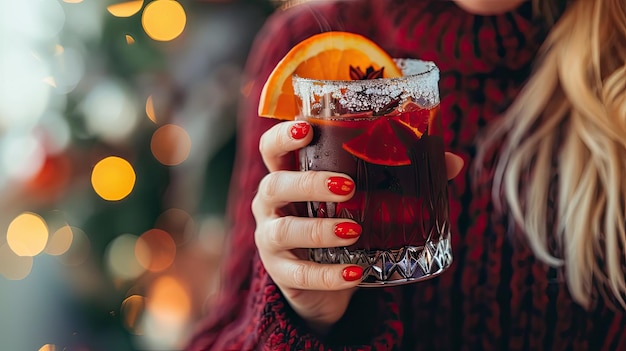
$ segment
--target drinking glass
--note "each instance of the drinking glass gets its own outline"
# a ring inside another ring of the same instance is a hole
[[[309,217],[346,218],[354,220],[362,226],[362,234],[354,245],[345,247],[310,249],[310,260],[322,263],[343,263],[360,265],[363,269],[363,276],[360,286],[369,287],[396,285],[428,279],[443,272],[452,262],[446,170],[439,105],[439,71],[434,63],[412,59],[396,59],[404,77],[341,81],[317,80],[293,76],[293,85],[300,113],[297,119],[308,121],[314,130],[313,142],[297,152],[301,171],[331,171],[345,173],[356,181],[355,195],[347,202],[307,202],[307,209]]]

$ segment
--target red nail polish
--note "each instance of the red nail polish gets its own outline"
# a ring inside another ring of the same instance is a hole
[[[354,281],[362,278],[363,270],[360,266],[352,266],[345,268],[342,272],[342,276],[344,280],[349,281]]]
[[[360,225],[352,222],[343,222],[337,224],[334,229],[335,235],[341,238],[345,239],[349,239],[358,237],[361,233],[362,229]]]
[[[290,130],[291,135],[293,139],[303,139],[308,134],[310,130],[310,126],[308,123],[300,122],[293,125]]]
[[[330,177],[327,181],[327,185],[329,190],[333,193],[339,195],[346,195],[351,193],[355,185],[353,181],[349,179],[342,177]]]

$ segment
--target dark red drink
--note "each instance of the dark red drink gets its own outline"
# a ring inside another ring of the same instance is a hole
[[[422,280],[435,275],[447,268],[452,260],[449,236],[447,181],[438,97],[435,101],[413,97],[392,99],[383,108],[355,112],[334,107],[322,114],[325,103],[333,106],[342,105],[336,97],[328,95],[310,105],[318,107],[305,109],[301,118],[313,126],[314,138],[310,144],[299,151],[300,169],[304,171],[331,171],[347,174],[355,180],[356,192],[350,200],[342,203],[324,202],[311,202],[307,204],[308,216],[350,218],[361,224],[363,231],[357,242],[351,247],[311,249],[311,260],[323,263],[348,263],[361,265],[364,269],[363,286],[377,286]],[[358,87],[356,96],[364,90]]]

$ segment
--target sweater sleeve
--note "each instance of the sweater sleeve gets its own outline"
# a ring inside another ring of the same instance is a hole
[[[231,186],[228,214],[232,225],[228,240],[228,246],[221,268],[222,279],[219,296],[215,299],[204,320],[199,323],[187,346],[188,350],[352,350],[392,350],[401,338],[402,331],[397,305],[393,302],[389,293],[382,291],[360,291],[356,293],[344,317],[335,327],[323,342],[310,333],[299,318],[291,309],[263,267],[254,244],[255,223],[250,207],[260,181],[267,172],[258,150],[260,136],[278,121],[258,117],[257,110],[262,86],[277,63],[295,44],[314,34],[329,30],[346,30],[346,13],[351,13],[348,2],[327,3],[315,2],[315,5],[300,5],[285,11],[279,11],[270,18],[259,33],[250,53],[242,91],[243,95],[238,118],[238,133],[237,156]]]
[[[310,332],[298,315],[291,309],[278,288],[264,270],[259,260],[259,297],[251,299],[251,310],[255,311],[252,319],[259,318],[256,324],[256,330],[252,330],[250,335],[254,335],[247,344],[242,344],[244,350],[254,349],[273,350],[391,350],[398,348],[403,334],[403,327],[399,317],[399,309],[390,292],[380,289],[362,289],[356,292],[343,318],[337,323],[324,340],[318,338]]]

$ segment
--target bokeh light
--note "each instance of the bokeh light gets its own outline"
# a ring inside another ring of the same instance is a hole
[[[18,131],[9,131],[0,141],[0,173],[5,173],[10,179],[23,180],[32,178],[41,168],[45,160],[45,152],[40,140],[31,134],[25,134]]]
[[[44,82],[45,78],[51,76],[50,64],[37,51],[37,46],[56,37],[63,27],[65,22],[65,13],[57,0],[31,0],[29,1],[19,1],[1,2],[0,11],[3,15],[0,24],[2,32],[2,50],[0,50],[0,107],[0,129],[5,131],[8,126],[30,126],[37,121],[48,105],[52,88]]]
[[[185,243],[192,237],[195,229],[195,223],[191,215],[182,209],[174,208],[170,208],[162,213],[157,219],[155,223],[155,228],[164,230],[171,235],[177,246],[183,245]]]
[[[72,164],[70,160],[63,154],[46,157],[38,172],[31,177],[26,184],[26,188],[34,195],[41,197],[45,197],[49,199],[53,199],[62,194],[62,192],[69,182]]]
[[[15,34],[24,39],[44,40],[56,37],[62,29],[65,22],[65,15],[62,5],[56,0],[31,0],[27,1],[11,1],[9,7],[4,7],[3,10],[6,15],[2,17],[2,22],[8,23],[7,28],[15,30]]]
[[[162,276],[153,282],[146,295],[146,305],[147,319],[145,334],[153,339],[153,343],[164,345],[171,345],[180,340],[180,335],[187,327],[189,321],[191,309],[191,300],[186,286],[182,284],[179,280],[171,276]]]
[[[24,47],[18,42],[0,52],[1,63],[0,68],[0,92],[0,125],[25,125],[32,124],[44,112],[50,97],[51,86],[45,83],[44,79],[51,76],[50,67],[46,62],[35,57],[30,49]]]
[[[158,229],[151,229],[142,234],[137,241],[135,252],[138,262],[146,269],[152,272],[160,272],[170,267],[174,261],[177,251],[175,242],[168,232]],[[148,248],[147,253],[145,248]]]
[[[50,237],[44,251],[46,253],[53,256],[59,256],[65,254],[69,250],[72,245],[74,235],[73,234],[72,229],[69,225],[65,225],[55,231]]]
[[[135,129],[139,121],[139,109],[133,91],[124,84],[117,80],[111,79],[106,79],[96,84],[89,92],[85,98],[81,107],[84,114],[87,129],[92,135],[110,143],[119,143],[127,140],[129,136]]]
[[[137,236],[130,234],[122,234],[114,239],[106,248],[106,263],[109,270],[112,275],[117,278],[128,280],[136,278],[144,272],[145,270],[139,263],[135,255],[135,250],[137,242]]]
[[[56,45],[55,54],[50,63],[51,73],[54,84],[55,92],[59,94],[66,94],[74,90],[84,75],[85,71],[85,64],[83,56],[78,49],[71,47],[64,47],[60,45]]]
[[[191,148],[191,140],[189,134],[182,127],[172,124],[168,124],[162,126],[154,132],[151,141],[151,150],[155,158],[161,163],[168,166],[175,166],[185,161],[189,156]]]
[[[146,105],[145,110],[148,117],[153,123],[157,123],[156,115],[155,110],[154,104],[153,97],[151,94],[147,99],[146,101]]]
[[[72,242],[70,247],[63,255],[59,257],[62,263],[66,265],[71,267],[78,266],[82,264],[89,258],[91,250],[91,243],[84,231],[79,228],[72,226],[70,229],[72,233]]]
[[[153,316],[163,321],[175,321],[178,325],[190,315],[191,307],[190,299],[186,287],[177,279],[171,276],[164,275],[155,280],[151,286],[147,295],[147,308]]]
[[[174,0],[156,0],[149,3],[144,9],[142,17],[142,23],[144,30],[149,37],[158,41],[170,41],[178,37],[184,30],[186,23],[186,14],[184,9],[181,4]]]
[[[107,10],[114,16],[119,17],[129,17],[135,14],[140,11],[140,10],[143,5],[143,0],[136,1],[128,1],[107,6]]]
[[[70,127],[66,119],[61,114],[56,111],[47,111],[42,117],[38,126],[39,133],[42,134],[43,144],[47,153],[52,154],[57,154],[64,151],[69,146],[71,139],[71,132]]]
[[[134,170],[129,162],[119,157],[114,156],[110,156],[98,162],[92,172],[91,180],[93,188],[98,195],[104,199],[110,201],[118,201],[128,196],[134,188],[136,177]]]
[[[54,88],[58,87],[57,86],[56,82],[54,78],[55,77],[50,76],[48,77],[43,78],[43,82],[49,85]]]
[[[67,6],[63,6],[66,14],[66,21],[63,30],[62,37],[66,38],[71,37],[77,41],[67,41],[62,41],[67,44],[76,45],[77,48],[88,42],[93,42],[93,40],[98,40],[107,34],[103,32],[105,22],[108,16],[104,16],[105,7],[102,1],[67,0],[64,2],[70,2],[75,5]],[[93,70],[94,64],[92,51],[84,47],[82,51],[85,56],[85,61],[87,70],[86,74],[93,78]]]
[[[9,280],[21,280],[26,278],[30,273],[32,269],[34,260],[32,256],[17,256],[7,244],[0,244],[0,275]]]
[[[52,351],[76,348],[83,350],[110,349],[180,350],[200,315],[197,309],[217,288],[217,255],[207,249],[221,250],[221,231],[206,230],[205,212],[221,218],[223,191],[231,172],[233,118],[222,118],[235,110],[236,84],[254,34],[269,13],[269,0],[254,1],[110,0],[106,1],[64,0],[0,1],[0,92],[0,234],[0,300],[5,302],[4,328],[0,328],[0,349]],[[200,192],[204,176],[211,177],[210,187]],[[207,89],[217,93],[205,98]],[[30,217],[30,225],[19,222]]]
[[[142,335],[143,331],[142,332],[141,324],[145,310],[145,298],[140,295],[135,294],[126,298],[122,303],[120,310],[121,315],[124,327],[130,332],[136,335]]]
[[[7,231],[7,243],[16,255],[21,256],[35,256],[43,251],[47,243],[49,234],[47,225],[44,219],[40,216],[34,213],[28,212],[24,212],[11,221]]]

